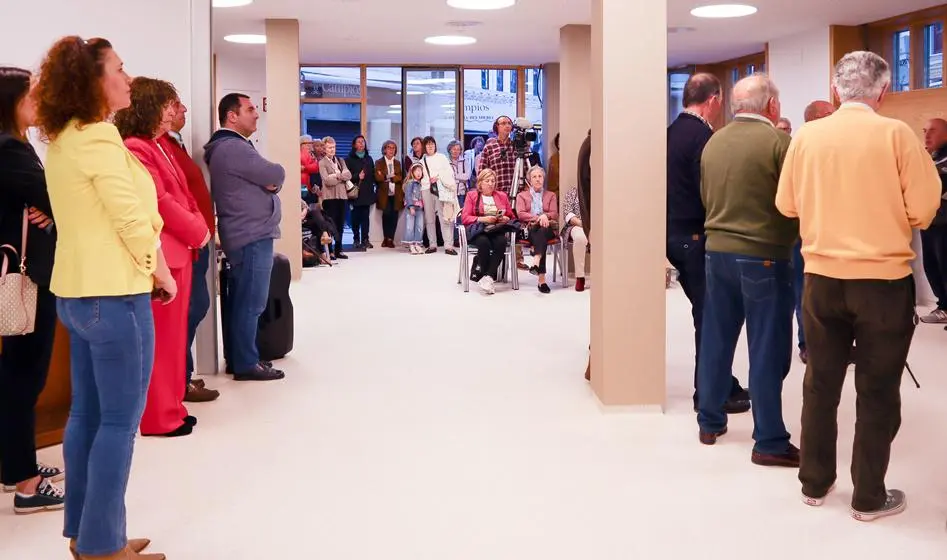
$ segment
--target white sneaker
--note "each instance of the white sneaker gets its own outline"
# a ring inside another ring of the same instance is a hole
[[[906,509],[906,497],[904,492],[896,489],[892,489],[887,491],[887,498],[885,504],[877,510],[866,512],[856,510],[852,508],[851,513],[852,517],[858,521],[869,522],[884,517],[900,514]]]
[[[494,280],[488,276],[484,276],[477,282],[482,292],[486,295],[491,295],[495,294]]]
[[[824,502],[826,497],[835,490],[836,485],[834,483],[829,489],[824,496],[817,498],[812,497],[808,496],[803,493],[801,494],[802,500],[805,504],[813,507],[817,507],[822,506]]]
[[[927,324],[947,324],[947,311],[940,309],[935,309],[930,313],[920,318],[920,321]]]

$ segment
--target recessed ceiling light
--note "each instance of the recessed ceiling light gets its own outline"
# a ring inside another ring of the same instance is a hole
[[[217,8],[224,8],[245,6],[251,4],[254,0],[212,0],[212,7]]]
[[[224,40],[232,43],[249,44],[266,44],[266,36],[261,34],[235,34],[225,36]]]
[[[508,8],[515,5],[516,0],[447,0],[447,4],[451,7],[459,9],[474,10],[495,10]]]
[[[470,45],[476,43],[476,39],[470,36],[450,35],[446,35],[442,36],[435,36],[426,38],[425,42],[429,44],[444,46],[457,46]]]
[[[690,13],[695,17],[708,18],[732,18],[748,16],[754,14],[758,11],[756,7],[748,5],[738,4],[721,4],[717,5],[710,5],[702,6],[692,9]]]

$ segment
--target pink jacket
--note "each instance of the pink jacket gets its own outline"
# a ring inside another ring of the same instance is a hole
[[[516,198],[516,212],[518,220],[525,224],[535,222],[537,217],[533,216],[531,211],[532,203],[532,189],[530,188],[519,193]],[[558,202],[555,193],[548,191],[544,191],[542,195],[542,202],[543,212],[551,222],[558,222],[559,212]]]
[[[482,208],[480,208],[480,193],[476,191],[472,191],[466,196],[465,203],[462,213],[462,222],[465,226],[473,224],[478,221],[478,217],[483,216]],[[514,214],[510,205],[509,200],[506,194],[500,191],[493,192],[494,201],[498,208],[502,210],[503,214],[514,220]]]

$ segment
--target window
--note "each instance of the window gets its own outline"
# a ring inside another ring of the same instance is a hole
[[[760,67],[760,72],[762,73],[766,73],[766,65],[764,62]]]
[[[527,86],[527,92],[525,98],[525,117],[534,124],[542,124],[543,120],[543,103],[545,94],[542,88],[542,70],[539,68],[527,68],[525,71]]]
[[[532,70],[532,95],[542,95],[541,82],[542,73],[542,69],[536,68]]]
[[[518,72],[515,70],[511,70],[510,73],[511,77],[510,82],[510,93],[517,93],[518,79]]]
[[[732,69],[731,74],[731,85],[735,85],[740,79],[740,69],[737,67]]]
[[[943,86],[943,22],[937,22],[924,27],[924,46],[923,59],[922,63],[924,72],[923,87],[928,88],[935,88]]]
[[[481,70],[480,75],[481,73],[481,89],[485,90],[489,90],[489,70]]]
[[[754,64],[750,64],[746,66],[745,72],[745,76],[750,76],[756,73],[756,67]]]
[[[683,110],[683,91],[685,85],[691,74],[687,71],[683,72],[677,71],[668,75],[668,124],[670,125]]]
[[[502,92],[504,91],[504,70],[497,70],[497,81],[496,79],[497,85],[497,91]]]
[[[398,153],[403,157],[402,140],[402,69],[398,67],[367,67],[366,72],[366,120],[365,127],[369,153],[375,160],[382,156],[381,147],[386,140],[394,140],[398,147]],[[408,89],[407,97],[409,105],[426,96],[420,94],[420,88]],[[444,76],[432,76],[436,78],[444,78]]]
[[[505,85],[503,81],[508,70],[464,68],[464,87],[461,99],[463,106],[463,120],[461,124],[465,149],[470,147],[472,139],[479,136],[485,140],[492,132],[492,125],[497,116],[504,115],[514,118],[517,116],[517,94],[503,91]],[[535,118],[535,113],[531,111],[531,107],[539,107],[539,115],[542,109],[537,98],[526,95],[527,118]],[[490,83],[488,88],[482,88],[484,76],[489,76]],[[478,81],[482,87],[477,87]]]
[[[892,90],[896,92],[907,91],[910,89],[910,73],[911,69],[910,60],[910,30],[902,30],[894,33],[893,38],[893,56],[894,66],[892,70],[893,76],[893,83]]]
[[[308,99],[359,99],[361,95],[361,67],[301,67],[300,72],[300,92],[301,98]]]

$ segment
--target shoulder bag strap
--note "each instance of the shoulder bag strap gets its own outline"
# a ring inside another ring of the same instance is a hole
[[[25,264],[27,247],[28,227],[29,222],[28,217],[28,209],[24,207],[23,214],[21,240],[20,269],[20,273],[25,273],[26,268]]]
[[[427,162],[427,157],[425,156],[424,155],[421,159],[430,179],[431,175]]]

